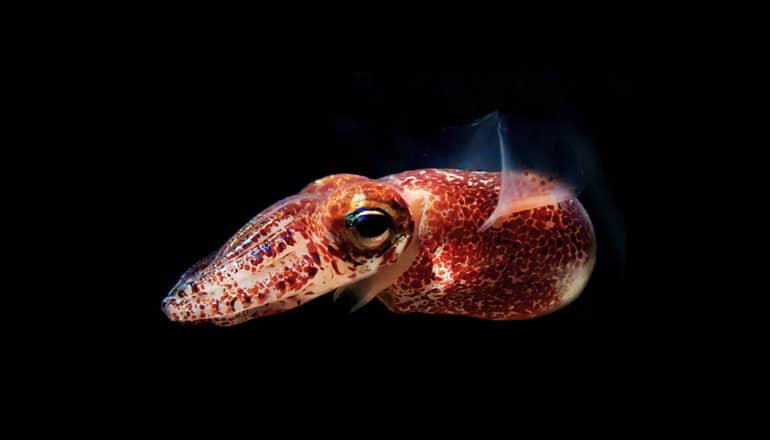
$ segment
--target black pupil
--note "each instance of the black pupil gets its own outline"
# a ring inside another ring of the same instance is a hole
[[[391,225],[389,217],[381,214],[362,214],[355,218],[353,225],[359,233],[361,237],[370,238],[379,236],[389,229]]]

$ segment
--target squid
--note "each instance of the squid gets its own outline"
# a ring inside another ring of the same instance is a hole
[[[327,293],[348,299],[355,311],[377,297],[391,312],[456,315],[491,320],[521,320],[539,317],[558,310],[575,300],[588,282],[596,261],[596,240],[591,220],[572,189],[559,179],[532,170],[472,171],[453,169],[419,169],[374,179],[352,174],[335,174],[313,181],[297,194],[279,201],[255,216],[218,250],[189,268],[162,301],[162,311],[173,321],[229,326],[296,308]]]

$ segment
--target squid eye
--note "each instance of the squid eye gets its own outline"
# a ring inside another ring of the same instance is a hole
[[[345,225],[350,230],[352,240],[356,246],[365,249],[376,249],[380,247],[389,239],[392,232],[393,223],[391,217],[386,213],[380,209],[360,208],[355,211],[347,215],[345,219]]]

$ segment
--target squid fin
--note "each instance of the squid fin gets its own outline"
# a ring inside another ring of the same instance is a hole
[[[565,183],[554,178],[539,173],[528,171],[514,171],[511,166],[507,155],[501,132],[501,126],[498,120],[498,136],[501,158],[501,177],[500,192],[497,205],[488,219],[480,227],[478,231],[482,232],[491,227],[498,226],[510,216],[518,212],[529,210],[544,206],[556,204],[574,197],[574,191]]]

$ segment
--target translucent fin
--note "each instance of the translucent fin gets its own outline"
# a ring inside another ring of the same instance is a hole
[[[478,231],[483,231],[500,223],[506,218],[515,213],[557,203],[574,197],[574,192],[569,186],[554,178],[536,172],[526,171],[514,171],[507,153],[502,131],[502,127],[498,119],[497,131],[501,162],[501,182],[500,193],[497,206],[491,215],[480,227]]]
[[[397,173],[407,170],[429,168],[447,168],[482,171],[498,171],[502,169],[498,147],[498,127],[502,125],[503,139],[507,149],[508,157],[516,170],[534,170],[556,176],[571,187],[578,196],[586,186],[588,177],[583,171],[592,166],[590,162],[593,148],[579,121],[567,111],[549,115],[548,119],[517,113],[507,113],[494,111],[485,115],[479,115],[473,120],[463,118],[442,122],[450,125],[439,126],[428,123],[379,126],[341,114],[332,115],[329,122],[335,131],[335,140],[347,151],[354,151],[368,157],[374,154],[379,160],[373,161],[361,160],[362,168],[343,170],[368,176],[375,177]],[[361,149],[360,145],[372,145],[377,149]]]
[[[499,146],[505,154],[501,156],[501,170],[515,170],[519,171],[532,170],[544,175],[556,177],[571,189],[574,195],[578,195],[584,188],[586,184],[584,169],[586,152],[584,143],[576,126],[565,122],[527,120],[511,115],[498,115],[495,131]]]
[[[368,174],[373,176],[390,174],[412,169],[433,168],[448,168],[483,171],[499,171],[504,168],[500,162],[498,126],[502,130],[502,140],[505,144],[509,169],[522,170],[536,170],[551,176],[558,176],[561,181],[566,182],[578,195],[586,185],[585,168],[591,146],[576,123],[569,120],[548,120],[528,118],[522,115],[506,114],[494,111],[470,122],[417,132],[410,131],[402,127],[393,127],[379,135],[384,150],[395,153],[382,156],[370,166],[377,168]]]

